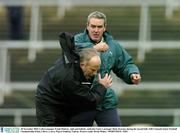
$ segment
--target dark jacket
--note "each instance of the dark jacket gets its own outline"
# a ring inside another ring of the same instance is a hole
[[[71,38],[67,38],[66,34],[64,34],[61,39],[64,38],[60,42],[65,55],[64,55],[63,59],[60,59],[50,68],[48,70],[44,75],[40,81],[37,88],[36,95],[36,100],[41,103],[47,105],[55,106],[61,109],[61,108],[66,109],[71,112],[77,113],[84,110],[91,109],[95,109],[96,105],[102,100],[104,95],[106,91],[105,87],[97,82],[96,83],[92,88],[91,84],[93,80],[93,79],[89,80],[89,81],[85,78],[83,73],[80,67],[79,61],[76,60],[79,58],[74,58],[74,62],[73,60],[68,60],[68,62],[65,62],[65,58],[70,59],[69,56],[77,53],[72,53],[68,52],[69,48],[71,49],[71,45],[66,43],[73,43],[70,41],[64,41],[64,39],[67,40]],[[64,46],[70,46],[67,49],[66,50]],[[70,55],[66,54],[70,53]]]

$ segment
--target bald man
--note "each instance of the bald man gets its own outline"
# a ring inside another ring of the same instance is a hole
[[[98,80],[95,85],[91,85],[93,81],[94,77],[97,73],[99,69],[101,64],[101,60],[98,53],[95,49],[91,48],[87,48],[80,51],[79,54],[80,59],[79,63],[70,63],[66,65],[63,64],[63,60],[58,60],[55,65],[50,68],[45,74],[42,78],[38,85],[35,98],[36,108],[37,122],[39,126],[69,126],[71,117],[83,111],[95,109],[97,104],[101,102],[106,92],[106,88],[110,87],[112,84],[112,80],[111,76],[107,74],[102,79],[100,73],[98,76]]]

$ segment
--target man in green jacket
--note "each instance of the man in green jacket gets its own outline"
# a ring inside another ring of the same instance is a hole
[[[133,63],[132,58],[119,44],[118,41],[114,40],[112,36],[106,31],[106,27],[107,23],[106,16],[102,13],[97,11],[90,13],[87,19],[87,25],[86,30],[82,33],[75,35],[74,39],[76,47],[79,49],[90,47],[94,47],[100,54],[101,60],[100,74],[103,76],[108,73],[109,75],[112,70],[119,78],[120,78],[125,82],[128,84],[139,84],[139,83],[141,79],[140,73],[136,65]],[[74,126],[92,126],[94,121],[95,120],[98,126],[121,126],[121,122],[117,112],[117,108],[118,100],[115,93],[113,89],[109,88],[107,91],[103,101],[97,106],[96,110],[90,110],[79,114],[74,117],[71,121],[71,125]]]

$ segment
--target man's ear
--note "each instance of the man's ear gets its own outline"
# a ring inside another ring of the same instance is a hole
[[[84,63],[82,61],[80,64],[80,67],[84,66]]]
[[[80,62],[80,66],[82,70],[85,66],[87,64],[85,63],[87,62]]]
[[[104,33],[106,30],[106,25],[104,28]]]

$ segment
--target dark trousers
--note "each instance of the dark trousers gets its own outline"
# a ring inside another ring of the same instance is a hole
[[[36,109],[36,114],[37,122],[38,126],[69,126],[70,120],[70,115],[66,113],[70,111],[68,110],[64,110],[66,109],[61,108],[61,106],[51,105],[46,104],[43,102],[37,100],[35,101]]]
[[[116,109],[109,109],[101,111],[96,110],[83,112],[73,117],[72,117],[70,126],[93,126],[94,121],[96,121],[97,125],[100,126],[121,126],[121,124],[119,116]]]

